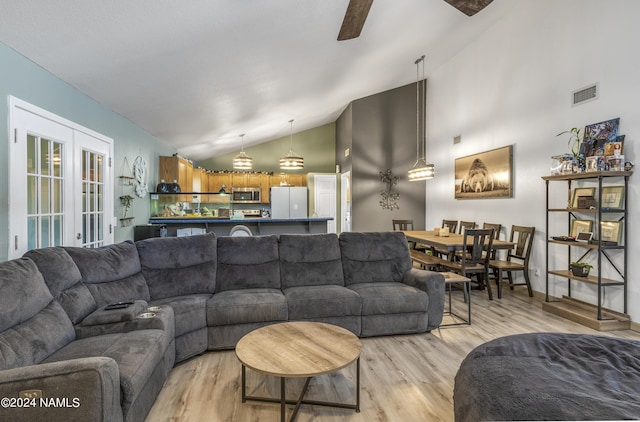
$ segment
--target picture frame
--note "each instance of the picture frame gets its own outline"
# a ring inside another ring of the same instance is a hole
[[[601,195],[601,204],[602,208],[607,209],[620,209],[624,208],[625,185],[619,185],[617,186],[606,186],[602,187]]]
[[[572,221],[571,228],[570,236],[577,238],[580,233],[587,232],[592,232],[593,224],[593,220],[577,220],[577,219]]]
[[[618,133],[620,118],[616,118],[605,121],[592,124],[585,126],[583,140],[580,149],[580,154],[586,157],[593,156],[600,156],[604,155],[604,145],[608,142],[616,141]]]
[[[601,228],[600,232],[602,241],[611,242],[615,242],[616,244],[620,244],[622,236],[622,221],[601,221]]]
[[[474,199],[507,198],[513,197],[513,145],[507,146],[455,159],[454,172],[455,181],[454,186],[454,199]]]
[[[617,156],[624,155],[624,143],[625,135],[618,135],[614,141],[609,141],[604,144],[604,156]]]
[[[573,191],[569,209],[570,208],[578,208],[578,197],[583,196],[587,196],[594,197],[595,195],[595,187],[578,187],[580,188],[575,188]]]
[[[599,171],[598,164],[598,157],[596,156],[592,156],[590,157],[586,157],[585,162],[585,171],[588,172],[595,172]]]

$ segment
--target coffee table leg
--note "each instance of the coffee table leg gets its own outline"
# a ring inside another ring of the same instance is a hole
[[[360,361],[360,357],[358,357],[356,363],[357,368],[356,381],[356,406],[355,410],[358,414],[360,411]]]
[[[281,422],[285,422],[285,407],[286,403],[285,390],[286,390],[285,385],[285,378],[281,376],[281,402],[280,400],[281,406]]]
[[[242,368],[242,375],[241,379],[242,389],[242,403],[245,403],[246,401],[246,369],[243,363]]]

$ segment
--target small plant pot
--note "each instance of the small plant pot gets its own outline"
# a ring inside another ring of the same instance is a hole
[[[590,268],[586,267],[578,266],[571,266],[572,273],[574,276],[581,277],[587,277],[589,274]]]

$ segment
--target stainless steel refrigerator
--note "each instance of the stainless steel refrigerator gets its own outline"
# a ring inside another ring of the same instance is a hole
[[[308,218],[307,206],[308,196],[308,191],[306,187],[301,187],[287,186],[285,187],[272,187],[270,196],[271,206],[271,218],[276,219],[303,218]]]

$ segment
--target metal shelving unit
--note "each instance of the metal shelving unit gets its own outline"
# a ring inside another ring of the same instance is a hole
[[[542,177],[546,184],[546,231],[547,235],[545,264],[546,268],[545,301],[543,309],[599,330],[630,329],[630,319],[627,314],[627,250],[625,246],[628,232],[628,180],[632,173],[631,171],[616,172],[593,172]],[[597,180],[597,200],[595,208],[584,209],[567,207],[563,208],[552,208],[550,202],[550,182],[558,181],[567,183],[569,199],[572,191],[572,181]],[[585,243],[570,241],[552,240],[550,232],[550,218],[555,214],[566,214],[569,231],[573,221],[581,216],[594,222],[594,235],[597,240],[592,243]],[[624,179],[624,206],[620,208],[603,208],[602,195],[603,187],[619,179]],[[586,277],[574,276],[569,269],[573,247],[585,253],[577,260],[582,260],[593,253],[597,254],[596,263],[590,275]],[[607,216],[622,222],[622,235],[620,244],[613,245],[602,241],[602,221],[613,221],[602,217]],[[572,298],[571,289],[573,281],[597,285],[597,297],[595,305]],[[608,287],[618,287],[623,289],[623,308],[622,312],[602,308],[604,289]],[[564,247],[568,248],[567,269],[549,269],[550,248]],[[567,295],[559,299],[550,297],[549,293],[550,277],[566,279],[567,285]],[[604,264],[611,268],[616,278],[606,278],[602,276]],[[613,254],[623,253],[622,265],[614,263]]]

